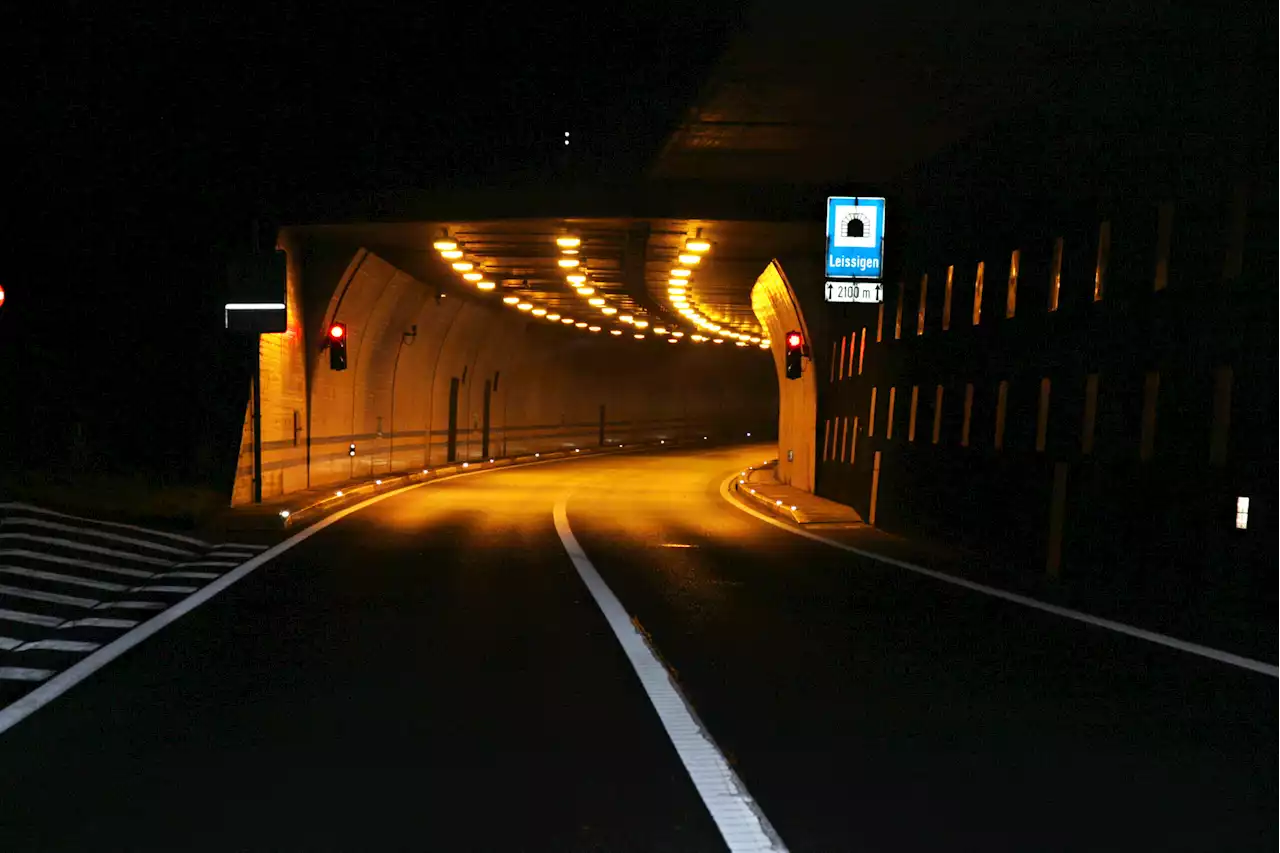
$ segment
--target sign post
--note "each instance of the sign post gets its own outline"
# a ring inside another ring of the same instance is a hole
[[[884,256],[885,199],[881,197],[828,197],[827,205],[825,274],[828,279],[824,295],[827,302],[846,302],[879,303],[883,301],[882,285]]]

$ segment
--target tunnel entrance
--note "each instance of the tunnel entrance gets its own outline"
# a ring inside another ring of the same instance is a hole
[[[457,461],[457,431],[458,401],[460,386],[460,379],[452,376],[450,385],[448,409],[447,436],[447,462],[452,463]]]

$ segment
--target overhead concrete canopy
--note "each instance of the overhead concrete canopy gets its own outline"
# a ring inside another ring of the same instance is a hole
[[[765,333],[751,306],[751,289],[760,273],[774,260],[821,249],[821,222],[784,223],[755,221],[664,218],[575,218],[571,217],[317,225],[287,229],[298,238],[367,249],[423,281],[442,282],[446,291],[460,290],[513,312],[526,311],[549,321],[581,326],[584,335],[594,325],[604,332],[637,333],[636,320],[651,334],[659,328],[686,337],[702,336],[759,344]],[[436,244],[457,247],[440,251]]]

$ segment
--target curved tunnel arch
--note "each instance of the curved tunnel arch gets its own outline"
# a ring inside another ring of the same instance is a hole
[[[763,359],[718,347],[617,339],[514,312],[491,297],[456,288],[447,272],[418,269],[412,274],[364,247],[316,246],[292,236],[280,242],[289,257],[290,333],[262,336],[262,351],[278,353],[263,363],[263,496],[267,497],[342,482],[351,478],[445,463],[450,391],[454,378],[459,384],[455,421],[457,461],[482,459],[484,384],[500,377],[497,389],[490,387],[490,456],[598,445],[602,405],[608,442],[674,439],[683,430],[729,437],[746,428],[769,433],[778,404]],[[348,325],[349,368],[332,372],[321,345],[328,324],[336,319]],[[252,501],[252,442],[246,430],[232,503]],[[403,334],[416,324],[418,333],[411,344],[402,345]],[[357,444],[354,459],[347,454],[350,443]]]
[[[779,391],[778,441],[779,445],[778,477],[781,481],[806,491],[813,492],[816,460],[816,420],[818,389],[812,353],[816,343],[805,320],[800,301],[779,261],[774,259],[758,278],[751,292],[753,312],[768,331]],[[806,356],[801,377],[793,381],[786,378],[784,336],[791,330],[799,330],[811,353]]]

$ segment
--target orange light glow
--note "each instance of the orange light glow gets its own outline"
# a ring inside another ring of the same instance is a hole
[[[496,286],[494,282],[490,281],[482,281],[477,282],[478,289],[483,290],[493,290]]]

